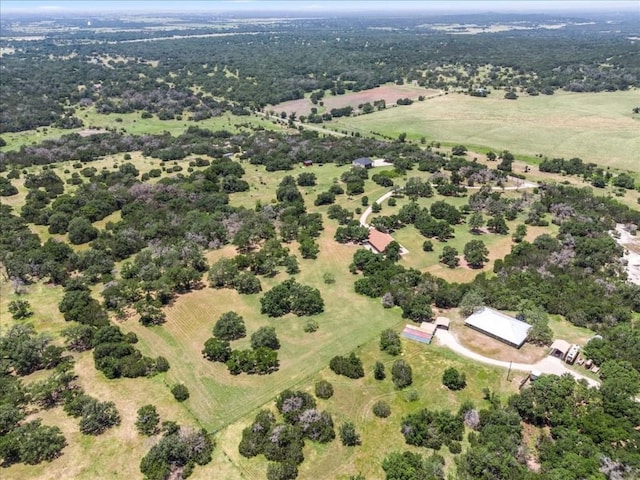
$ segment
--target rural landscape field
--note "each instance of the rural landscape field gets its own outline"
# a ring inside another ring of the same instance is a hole
[[[426,2],[371,3],[366,13],[358,2],[274,2],[182,2],[160,2],[165,11],[150,12],[145,2],[61,2],[56,10],[42,2],[3,2],[0,26],[0,479],[178,479],[621,480],[640,478],[640,136],[640,15],[634,2],[540,2],[515,14],[497,1],[492,10],[475,2],[451,2],[441,9]]]

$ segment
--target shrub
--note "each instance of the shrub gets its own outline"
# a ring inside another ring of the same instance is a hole
[[[142,435],[150,436],[158,432],[158,427],[160,418],[154,405],[146,405],[137,410],[137,418],[135,423],[137,431]]]
[[[347,421],[341,425],[339,431],[342,444],[346,446],[355,446],[361,444],[361,440],[360,436],[356,433],[355,427],[353,423]]]
[[[386,377],[385,371],[384,364],[379,361],[375,363],[374,370],[374,378],[377,380],[384,380]]]
[[[444,385],[451,390],[459,390],[463,389],[466,385],[466,378],[465,374],[461,373],[453,367],[451,367],[446,369],[443,375],[442,380],[443,385]]]
[[[392,380],[395,386],[400,389],[404,388],[412,384],[412,370],[409,364],[402,360],[398,360],[393,363],[392,369]]]
[[[373,413],[376,417],[383,418],[387,418],[391,413],[391,412],[389,404],[384,401],[380,400],[373,405],[373,410],[372,408]]]
[[[457,454],[461,453],[462,449],[461,443],[456,441],[448,441],[447,446],[452,454]]]
[[[330,360],[330,368],[337,374],[345,376],[353,379],[362,378],[364,375],[364,371],[362,361],[352,351],[348,357],[336,356]]]
[[[333,387],[331,383],[325,380],[321,380],[315,384],[315,394],[318,398],[327,399],[331,398],[334,392]]]
[[[188,389],[185,385],[181,384],[176,384],[171,388],[171,392],[176,400],[180,402],[186,401],[189,397],[190,395]]]
[[[318,322],[314,320],[308,320],[303,328],[304,332],[307,333],[312,333],[318,330],[319,326]]]

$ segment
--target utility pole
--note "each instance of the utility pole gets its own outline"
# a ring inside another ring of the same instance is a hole
[[[512,361],[510,361],[509,367],[507,375],[507,381],[509,381],[509,378],[512,366]]]

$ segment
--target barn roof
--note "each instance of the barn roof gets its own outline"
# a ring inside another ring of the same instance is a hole
[[[484,307],[466,319],[465,324],[514,346],[519,348],[525,341],[531,325],[521,321],[488,307]]]
[[[362,157],[353,161],[353,164],[355,164],[363,166],[369,166],[373,165],[373,161],[368,157]]]
[[[373,248],[379,252],[383,252],[386,248],[394,239],[389,234],[381,232],[374,228],[370,228],[369,233],[368,242]]]

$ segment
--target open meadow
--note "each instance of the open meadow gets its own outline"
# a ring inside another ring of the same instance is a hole
[[[496,91],[484,98],[457,93],[434,97],[411,105],[391,108],[371,114],[333,120],[329,125],[366,135],[377,133],[396,138],[402,133],[406,133],[408,139],[417,140],[424,136],[426,140],[454,144],[465,144],[468,148],[477,147],[499,151],[506,149],[517,155],[573,158],[580,157],[586,162],[636,171],[640,169],[638,153],[640,149],[640,120],[631,110],[640,103],[640,89],[621,92],[594,93],[570,93],[559,91],[550,96],[520,96],[516,101],[504,99],[501,91]]]

